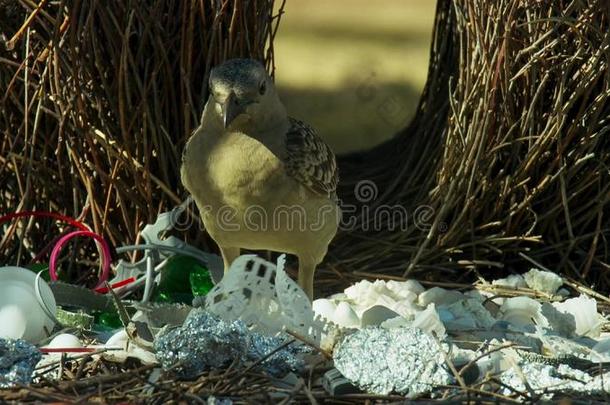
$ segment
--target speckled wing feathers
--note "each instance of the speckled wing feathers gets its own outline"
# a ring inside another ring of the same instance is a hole
[[[287,173],[309,189],[314,192],[321,195],[331,197],[336,195],[336,189],[338,181],[338,171],[336,161],[334,154],[328,145],[321,140],[310,126],[301,121],[290,118],[291,125],[286,135],[286,145],[287,155],[285,161],[286,169]]]

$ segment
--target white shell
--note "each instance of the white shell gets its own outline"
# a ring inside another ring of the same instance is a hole
[[[398,298],[406,299],[411,300],[415,300],[419,294],[425,291],[425,289],[418,281],[414,280],[408,280],[403,282],[391,280],[386,283],[388,289]]]
[[[527,283],[522,275],[512,274],[505,278],[503,278],[492,281],[492,285],[513,288],[523,288],[527,287]]]
[[[435,304],[431,303],[425,310],[417,314],[414,319],[410,326],[421,330],[428,333],[435,335],[440,339],[441,339],[446,335],[446,331],[444,325],[440,320],[438,312],[436,311]]]
[[[352,308],[347,302],[339,302],[331,320],[338,325],[343,327],[350,328],[356,328],[360,326],[360,321],[354,310]]]
[[[431,303],[438,305],[449,305],[460,300],[464,298],[464,295],[460,292],[452,290],[448,290],[443,288],[438,287],[434,287],[427,290],[420,294],[418,298],[418,304],[423,307],[427,307]]]
[[[386,329],[389,329],[401,327],[408,327],[412,325],[413,318],[405,318],[401,316],[400,316],[390,319],[389,319],[381,323],[380,326]]]
[[[572,315],[575,320],[576,330],[576,334],[591,337],[599,337],[602,324],[604,320],[597,312],[597,304],[595,300],[586,296],[582,295],[578,297],[568,299],[560,303],[553,303],[553,305],[558,311]]]
[[[489,311],[485,308],[479,300],[475,298],[471,298],[458,301],[450,305],[439,308],[439,312],[442,310],[450,313],[452,317],[447,317],[444,320],[445,327],[450,330],[483,329],[489,329],[496,321]]]
[[[400,316],[400,315],[387,307],[380,305],[376,305],[363,312],[360,323],[361,327],[373,325],[379,325],[383,322],[387,320],[395,318]]]
[[[325,319],[330,320],[333,318],[337,305],[332,301],[328,299],[318,299],[312,302],[312,307],[313,311],[320,316]]]
[[[117,332],[108,339],[104,346],[107,348],[120,349],[124,349],[127,345],[129,339],[125,329],[121,329],[121,330]]]
[[[116,350],[110,350],[101,354],[101,355],[105,360],[121,363],[125,362],[129,358],[135,358],[140,360],[145,365],[157,364],[158,362],[154,353],[148,351],[138,346],[133,342],[129,343],[129,337],[124,329],[115,334],[108,340],[104,346],[107,348]]]
[[[534,290],[539,291],[550,294],[555,294],[558,290],[564,283],[563,279],[561,277],[554,273],[546,271],[542,271],[534,268],[524,274],[524,278],[529,288]]]
[[[498,313],[499,319],[507,321],[518,326],[532,325],[547,326],[548,322],[541,312],[541,304],[537,301],[531,298],[523,296],[512,297],[505,300]]]

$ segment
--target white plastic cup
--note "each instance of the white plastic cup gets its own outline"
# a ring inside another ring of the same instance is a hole
[[[55,322],[45,311],[36,295],[36,274],[26,269],[14,266],[0,267],[0,338],[24,339],[32,343],[37,343],[46,338],[53,328]],[[56,302],[53,294],[49,286],[44,280],[38,278],[40,297],[52,315],[56,315]]]

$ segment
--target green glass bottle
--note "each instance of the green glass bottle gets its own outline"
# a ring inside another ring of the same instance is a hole
[[[117,312],[115,311],[101,311],[97,312],[94,312],[95,321],[94,322],[97,328],[103,330],[108,331],[118,329],[124,326],[123,325]]]
[[[155,293],[153,300],[160,302],[182,303],[190,305],[194,297],[207,294],[214,286],[208,269],[199,261],[193,257],[182,255],[176,255],[169,258],[167,263],[161,271],[161,279]]]

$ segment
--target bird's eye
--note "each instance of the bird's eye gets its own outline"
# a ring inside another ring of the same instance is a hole
[[[265,94],[266,88],[266,81],[263,81],[260,83],[259,92],[262,96],[263,95]]]

